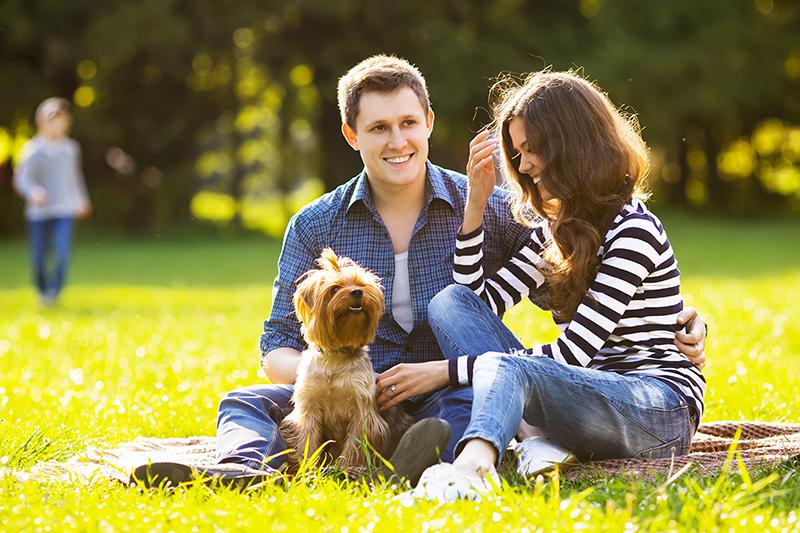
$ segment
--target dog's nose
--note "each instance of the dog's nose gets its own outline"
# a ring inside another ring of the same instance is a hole
[[[363,294],[363,291],[360,289],[355,289],[350,292],[351,296],[355,298],[361,298]]]

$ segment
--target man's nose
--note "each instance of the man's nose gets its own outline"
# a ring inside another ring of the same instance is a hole
[[[402,133],[401,129],[399,127],[395,127],[391,129],[391,136],[389,140],[389,145],[392,147],[400,147],[405,146],[406,140]]]

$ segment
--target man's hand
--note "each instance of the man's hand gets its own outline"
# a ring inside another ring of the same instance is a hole
[[[443,388],[449,384],[448,365],[447,360],[419,363],[401,363],[378,375],[376,379],[377,391],[377,403],[381,410],[389,409],[414,396],[431,392]]]
[[[696,309],[692,307],[687,307],[677,316],[677,322],[679,326],[686,325],[686,332],[680,330],[676,333],[675,344],[684,355],[686,355],[693,364],[702,370],[706,363],[705,353],[706,325],[702,318],[698,313]]]

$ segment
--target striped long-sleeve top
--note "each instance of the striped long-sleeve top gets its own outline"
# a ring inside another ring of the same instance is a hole
[[[647,375],[663,381],[685,399],[698,423],[704,407],[705,380],[701,372],[674,345],[677,315],[683,308],[677,263],[663,227],[658,219],[637,199],[631,199],[614,219],[602,242],[598,253],[601,261],[597,275],[569,323],[555,319],[561,333],[555,341],[517,352],[518,355],[545,356],[566,364],[625,374]],[[482,267],[483,228],[479,228],[470,234],[458,235],[455,254],[454,281],[472,289],[499,315],[546,283],[541,271],[548,267],[540,255],[551,236],[548,225],[544,223],[534,228],[530,242],[491,278],[485,279]],[[474,355],[451,360],[450,376],[453,384],[471,384]]]

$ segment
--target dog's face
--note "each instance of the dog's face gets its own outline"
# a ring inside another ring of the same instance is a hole
[[[302,331],[307,342],[323,351],[347,349],[357,350],[373,341],[379,321],[384,309],[384,298],[379,278],[350,259],[336,256],[332,249],[326,248],[318,260],[319,269],[308,271],[298,286],[293,301],[296,313],[302,324]]]

